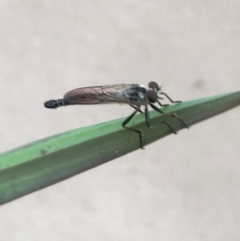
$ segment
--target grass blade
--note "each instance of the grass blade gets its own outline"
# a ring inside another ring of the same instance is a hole
[[[0,154],[0,204],[3,204],[22,196],[53,184],[126,154],[135,150],[139,149],[139,142],[138,135],[126,130],[120,126],[125,118],[123,118],[92,126],[78,129],[70,131],[47,138],[25,145],[13,150]],[[186,102],[177,105],[161,108],[165,112],[174,112],[184,120],[187,124],[192,125],[237,106],[240,105],[240,91]],[[171,133],[168,128],[160,123],[165,119],[175,130],[179,130],[184,127],[173,118],[160,115],[154,111],[150,111],[151,123],[154,128],[147,129],[143,115],[138,115],[128,124],[142,130],[144,135],[144,144],[145,146]]]

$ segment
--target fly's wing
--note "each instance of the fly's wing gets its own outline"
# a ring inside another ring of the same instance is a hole
[[[129,90],[133,89],[139,85],[136,84],[120,84],[116,85],[111,85],[99,86],[87,87],[75,89],[66,93],[64,96],[64,100],[70,104],[89,104],[118,103],[131,103],[128,96],[128,90]]]

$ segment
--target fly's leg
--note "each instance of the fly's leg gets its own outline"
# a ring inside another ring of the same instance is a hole
[[[130,106],[142,114],[143,114],[143,113],[140,108],[130,104],[128,105]]]
[[[163,104],[159,101],[157,99],[157,103],[162,107],[167,106],[169,106],[169,104]]]
[[[163,95],[172,103],[180,103],[183,101],[175,101],[170,98],[169,95],[168,96],[165,92],[161,92],[159,93]]]
[[[126,125],[135,115],[139,110],[140,109],[136,109],[122,124],[123,129],[124,128],[132,131],[139,134],[139,138],[140,144],[141,149],[145,149],[143,147],[143,139],[142,132],[143,131],[139,130],[129,127],[126,126]]]
[[[177,133],[166,121],[162,121],[161,123],[166,125],[170,130],[173,134],[177,134]]]
[[[180,118],[174,113],[166,113],[164,112],[153,104],[151,103],[149,103],[149,104],[152,108],[158,112],[167,116],[173,117],[174,118],[178,120],[178,121],[182,123],[182,124],[185,128],[189,128],[187,124]],[[166,121],[163,121],[162,123],[167,125],[168,127],[171,131],[172,132],[175,134],[176,134],[176,130],[175,132]]]
[[[145,118],[146,124],[148,128],[151,128],[149,116],[149,112],[147,106],[145,106]]]
[[[146,125],[149,127],[147,128],[151,128],[149,117],[149,112],[147,106],[145,106],[145,115]],[[166,121],[162,121],[161,123],[166,125],[171,131],[172,133],[176,134],[176,132]]]

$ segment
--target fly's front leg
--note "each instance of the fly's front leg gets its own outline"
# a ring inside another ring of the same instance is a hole
[[[166,121],[162,121],[161,124],[165,124],[170,130],[173,134],[177,134],[177,133]]]
[[[168,104],[162,104],[158,99],[157,102],[161,107],[168,106],[170,105]]]
[[[134,131],[132,132],[138,133],[139,137],[140,145],[141,149],[145,149],[143,147],[143,140],[142,131],[137,129],[135,129],[131,127],[127,127],[126,124],[134,117],[137,112],[139,112],[140,109],[136,109],[122,124],[122,127],[129,130]]]
[[[169,95],[168,96],[165,92],[161,92],[159,93],[163,95],[172,103],[180,103],[183,101],[175,101],[170,98]]]
[[[189,128],[187,124],[180,118],[174,113],[166,113],[164,112],[153,104],[151,103],[149,103],[152,108],[158,112],[167,116],[168,116],[172,117],[176,119],[183,124],[185,128]],[[162,123],[167,125],[168,127],[171,131],[172,132],[175,134],[176,134],[176,130],[175,132],[170,125],[165,121],[162,122]]]
[[[145,115],[146,125],[149,127],[147,128],[151,128],[149,117],[149,112],[147,106],[145,106]],[[166,121],[162,121],[161,123],[166,125],[171,131],[172,133],[176,134],[176,131],[173,129],[172,128]]]

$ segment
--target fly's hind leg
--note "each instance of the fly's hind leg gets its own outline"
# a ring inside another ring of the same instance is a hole
[[[135,111],[122,123],[122,127],[128,130],[130,130],[136,133],[138,133],[139,137],[140,145],[141,149],[145,149],[143,147],[143,138],[142,131],[137,129],[131,128],[133,127],[128,127],[126,126],[129,121],[134,117],[136,113],[140,111],[139,107],[138,109],[135,109]]]
[[[137,107],[131,104],[127,104],[130,106],[142,114],[143,114],[143,111],[141,111],[140,107]]]

